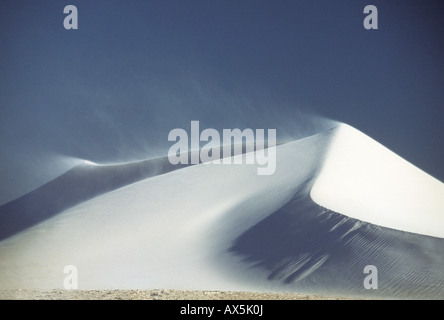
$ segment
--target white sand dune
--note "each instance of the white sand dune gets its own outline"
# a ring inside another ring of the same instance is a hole
[[[116,166],[99,166],[85,164],[68,172],[32,193],[0,207],[0,288],[63,288],[65,265],[74,265],[78,269],[79,289],[116,288],[161,288],[199,290],[284,291],[388,297],[444,297],[444,185],[408,163],[360,132],[345,124],[310,137],[278,146],[276,172],[269,176],[257,175],[257,166],[244,164],[229,165],[203,164],[173,168],[163,160]],[[378,269],[379,289],[368,291],[363,286],[365,265],[375,265]]]
[[[438,237],[444,238],[444,184],[431,176],[425,173],[359,131],[347,125],[341,125],[336,134],[328,153],[328,159],[323,166],[322,172],[316,180],[310,195],[316,203],[335,211],[365,221],[386,227]]]

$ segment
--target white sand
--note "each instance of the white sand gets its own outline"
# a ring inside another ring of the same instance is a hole
[[[444,184],[411,164],[361,132],[347,125],[342,124],[337,132],[328,153],[326,161],[318,178],[311,191],[312,200],[325,207],[348,216],[389,228],[444,238]]]

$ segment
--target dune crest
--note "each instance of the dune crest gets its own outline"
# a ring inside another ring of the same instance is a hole
[[[327,154],[326,160],[316,181],[311,191],[311,197],[318,204],[345,215],[385,227],[437,237],[444,238],[444,184],[416,167],[366,135],[351,126],[343,124],[338,127]]]

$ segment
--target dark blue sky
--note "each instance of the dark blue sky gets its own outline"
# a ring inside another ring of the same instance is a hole
[[[300,115],[305,112],[348,123],[372,137],[428,173],[444,182],[443,149],[444,91],[444,23],[442,17],[444,6],[443,1],[362,1],[358,0],[326,1],[307,0],[301,1],[147,1],[100,1],[2,0],[0,4],[0,141],[1,153],[0,172],[1,186],[0,202],[37,185],[54,166],[54,155],[63,155],[99,161],[123,161],[146,158],[168,151],[168,131],[177,127],[188,129],[191,120],[199,120],[204,128],[278,128],[278,138],[296,137],[329,125]],[[69,4],[77,6],[79,13],[79,30],[63,29],[63,7]],[[365,30],[363,9],[369,3],[378,7],[379,30]]]

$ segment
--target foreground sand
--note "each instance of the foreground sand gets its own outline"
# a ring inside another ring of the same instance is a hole
[[[24,289],[18,289],[16,290],[6,290],[0,291],[0,299],[5,300],[349,300],[354,298],[322,296],[301,294],[283,293],[245,292],[217,291],[192,291],[163,289],[151,290],[64,290],[60,289],[52,290]]]

